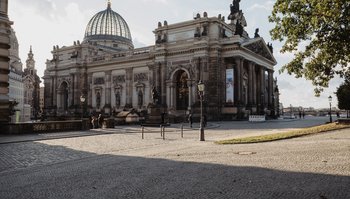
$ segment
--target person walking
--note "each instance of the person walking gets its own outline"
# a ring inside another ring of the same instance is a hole
[[[104,119],[102,115],[103,114],[99,114],[98,119],[98,128],[102,128],[103,126]]]
[[[193,120],[192,114],[190,113],[188,117],[188,121],[190,125],[190,128],[192,128]]]
[[[205,115],[203,115],[203,127],[206,127],[207,125],[207,116]]]

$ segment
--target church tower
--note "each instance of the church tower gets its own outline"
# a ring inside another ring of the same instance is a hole
[[[41,82],[39,76],[37,75],[37,71],[35,68],[35,64],[34,55],[32,49],[32,47],[30,47],[30,51],[29,51],[27,60],[26,61],[26,67],[24,70],[23,80],[24,86],[24,104],[27,104],[31,106],[31,118],[33,119],[37,119],[39,113],[40,107],[40,84]]]

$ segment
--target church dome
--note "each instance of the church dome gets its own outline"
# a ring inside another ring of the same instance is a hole
[[[114,12],[111,8],[111,3],[109,0],[108,4],[107,9],[100,12],[93,16],[89,22],[86,28],[85,34],[84,41],[88,42],[89,41],[94,41],[100,43],[99,41],[112,41],[115,43],[121,43],[129,47],[133,47],[131,35],[130,30],[126,22],[118,13]],[[122,48],[124,47],[114,44],[113,48],[117,46]]]

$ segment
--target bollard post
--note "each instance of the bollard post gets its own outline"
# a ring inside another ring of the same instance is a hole
[[[181,126],[181,138],[183,138],[183,123]]]
[[[160,133],[161,137],[163,137],[162,126],[161,124],[160,126]]]
[[[162,127],[163,131],[163,140],[165,140],[165,126]]]
[[[142,139],[144,139],[144,129],[143,125],[141,129],[142,133]]]

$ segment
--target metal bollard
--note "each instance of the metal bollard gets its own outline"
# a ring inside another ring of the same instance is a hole
[[[183,138],[183,123],[181,126],[181,138]]]
[[[163,137],[162,126],[161,124],[160,126],[160,133],[161,137]]]
[[[163,140],[165,140],[165,126],[162,127],[163,131]]]
[[[142,139],[144,139],[144,129],[143,125],[141,129],[142,133]]]

